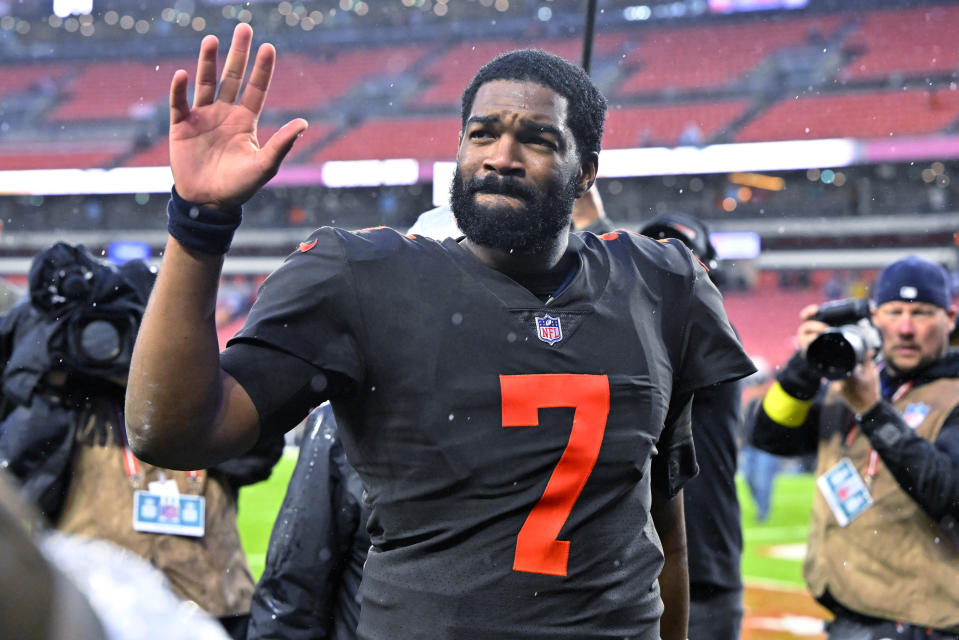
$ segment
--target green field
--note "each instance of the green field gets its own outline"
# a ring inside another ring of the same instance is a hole
[[[263,570],[266,551],[273,524],[284,497],[285,491],[296,462],[296,453],[287,452],[274,468],[272,474],[268,480],[242,488],[239,495],[238,524],[242,541],[254,579],[258,579]]]
[[[810,474],[781,474],[776,477],[770,518],[763,524],[754,523],[754,507],[743,482],[738,483],[743,515],[745,547],[743,559],[743,574],[747,581],[775,584],[785,584],[802,587],[801,560],[794,558],[769,557],[775,550],[790,551],[805,542],[811,503],[815,488],[814,480]],[[258,578],[262,572],[265,554],[272,527],[295,463],[295,453],[285,455],[275,468],[269,480],[243,488],[240,493],[239,508],[239,525],[243,543],[254,577]]]
[[[755,522],[755,510],[744,481],[737,482],[743,515],[744,551],[742,564],[744,577],[747,582],[791,585],[798,587],[805,586],[801,576],[802,561],[797,557],[771,557],[772,551],[800,552],[807,539],[809,519],[813,496],[816,490],[814,477],[810,474],[783,473],[778,475],[775,480],[770,516],[766,522],[759,524]]]

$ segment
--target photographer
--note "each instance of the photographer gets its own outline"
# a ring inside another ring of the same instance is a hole
[[[243,638],[253,585],[236,526],[236,503],[238,487],[267,478],[282,452],[283,438],[264,439],[252,451],[207,470],[171,471],[135,459],[126,443],[123,425],[123,406],[131,352],[155,274],[143,261],[132,261],[118,267],[93,257],[85,247],[58,243],[35,257],[29,273],[29,296],[0,320],[0,365],[4,407],[0,429],[0,465],[19,479],[24,496],[34,503],[57,530],[68,534],[106,540],[130,550],[162,570],[176,594],[220,618],[225,628]]]
[[[959,354],[948,350],[948,337],[956,318],[947,275],[941,267],[916,257],[906,257],[883,269],[873,289],[871,321],[882,340],[878,355],[870,346],[871,339],[864,325],[845,325],[840,332],[866,350],[847,376],[822,384],[823,371],[837,375],[835,363],[809,362],[813,341],[830,328],[814,306],[803,309],[798,333],[799,351],[781,372],[766,395],[753,432],[754,445],[777,455],[800,455],[817,451],[817,494],[814,501],[804,575],[812,595],[836,615],[828,627],[828,640],[878,640],[884,638],[956,638],[959,631],[959,537],[954,526],[959,515]]]

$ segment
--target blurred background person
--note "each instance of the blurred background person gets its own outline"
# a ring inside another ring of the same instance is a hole
[[[456,238],[462,236],[462,232],[457,225],[451,209],[449,205],[443,205],[424,212],[419,215],[413,225],[406,232],[411,235],[418,235],[441,240],[449,237]]]
[[[119,267],[94,257],[84,246],[58,243],[36,256],[30,270],[29,295],[0,322],[0,360],[5,416],[0,426],[0,463],[23,484],[23,491],[57,530],[74,535],[107,540],[137,553],[162,571],[180,597],[192,601],[221,620],[236,638],[244,635],[253,583],[236,525],[236,504],[238,487],[267,478],[282,452],[283,438],[265,439],[245,455],[207,470],[173,471],[142,463],[133,456],[126,444],[123,423],[124,394],[131,350],[155,274],[144,261],[130,261]]]
[[[576,200],[573,207],[572,222],[574,231],[587,231],[600,235],[614,230],[615,226],[606,215],[605,209],[596,183],[594,183],[584,196]]]
[[[40,550],[36,537],[42,522],[40,515],[20,494],[16,481],[5,470],[0,470],[0,637],[24,640],[67,640],[78,637],[93,640],[104,640],[108,637],[102,623],[86,597]]]
[[[347,460],[337,433],[336,424],[330,404],[324,403],[310,413],[307,419],[296,465],[271,535],[263,574],[257,584],[253,595],[248,640],[300,640],[315,639],[352,640],[356,638],[360,604],[357,594],[371,540],[366,528],[370,513],[359,476]]]
[[[957,319],[947,274],[940,266],[912,255],[890,264],[881,272],[872,292],[873,311],[854,304],[803,308],[797,336],[799,349],[765,395],[752,435],[755,445],[777,455],[818,454],[817,493],[813,505],[804,575],[812,595],[836,616],[828,626],[829,640],[879,640],[885,638],[956,638],[959,633],[959,538],[955,529],[959,510],[959,352],[949,350],[948,337]]]
[[[22,496],[16,479],[0,468],[0,637],[23,640],[229,640],[222,625],[194,604],[183,602],[172,590],[164,575],[146,561],[126,549],[105,541],[73,536],[48,529],[42,515]]]
[[[744,380],[742,422],[742,434],[740,440],[740,450],[741,472],[755,506],[755,521],[762,524],[767,521],[771,512],[773,488],[776,475],[781,467],[779,457],[752,445],[752,430],[756,414],[759,410],[764,396],[773,381],[767,362],[755,360],[757,368],[757,373]]]
[[[687,552],[689,567],[690,601],[688,640],[736,640],[740,637],[743,612],[743,585],[740,566],[743,544],[740,508],[735,483],[738,452],[737,436],[740,430],[741,382],[732,381],[697,390],[692,402],[692,432],[699,472],[686,486],[684,507],[687,533]],[[722,270],[715,249],[710,240],[708,227],[702,221],[680,212],[656,217],[640,228],[640,233],[655,238],[679,238],[709,270],[709,276],[718,288],[723,284]]]

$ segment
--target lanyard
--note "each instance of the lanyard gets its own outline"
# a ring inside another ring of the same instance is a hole
[[[877,472],[879,459],[878,453],[869,445],[869,457],[865,476],[866,485],[870,487]],[[910,380],[899,386],[891,395],[890,399],[893,404],[897,402],[912,389],[914,383]],[[845,443],[846,450],[850,447],[856,435],[858,423],[855,423],[851,428],[846,438]]]
[[[123,422],[122,410],[117,408],[115,416],[116,419],[115,426],[122,452],[125,472],[131,486],[135,489],[139,489],[143,478],[143,474],[140,467],[139,461],[132,452],[129,446],[126,434],[125,429],[120,426]],[[187,472],[190,487],[199,494],[200,476],[200,472],[195,470],[191,470]]]

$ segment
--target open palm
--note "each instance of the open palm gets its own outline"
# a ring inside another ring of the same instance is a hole
[[[238,102],[252,41],[252,28],[242,22],[236,27],[218,88],[216,63],[218,44],[216,36],[206,36],[201,43],[192,109],[187,101],[188,72],[178,69],[172,80],[170,98],[170,159],[175,185],[180,196],[189,201],[221,209],[233,208],[243,203],[276,174],[280,164],[307,123],[301,118],[286,123],[261,149],[256,136],[257,122],[264,105],[275,63],[276,53],[272,45],[264,44],[259,48],[247,86]]]

